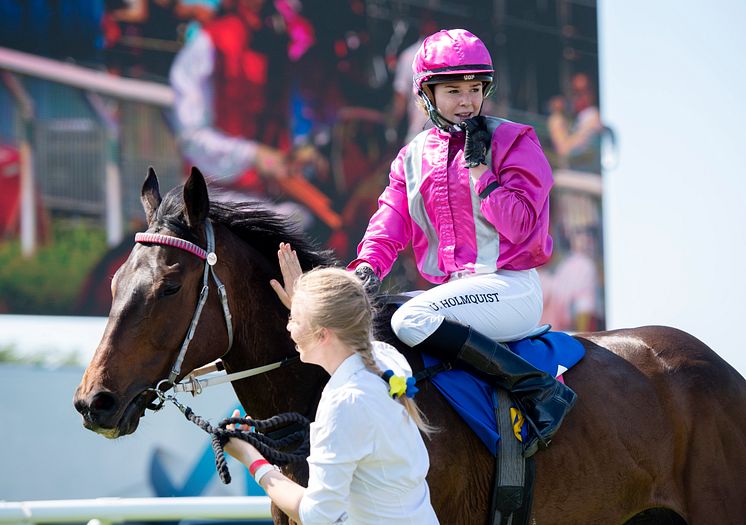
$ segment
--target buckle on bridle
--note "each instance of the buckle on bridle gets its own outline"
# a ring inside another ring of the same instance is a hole
[[[158,382],[157,386],[146,389],[146,392],[153,392],[159,400],[156,402],[151,402],[146,405],[146,409],[154,411],[158,411],[163,408],[165,402],[173,396],[167,396],[166,392],[174,385],[169,379],[165,379]],[[165,388],[161,388],[165,384]]]

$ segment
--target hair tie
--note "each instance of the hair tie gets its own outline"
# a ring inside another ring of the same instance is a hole
[[[409,398],[414,398],[415,394],[420,390],[416,386],[416,381],[414,377],[396,376],[392,370],[386,370],[381,376],[389,385],[389,394],[392,399],[396,399],[404,395]]]

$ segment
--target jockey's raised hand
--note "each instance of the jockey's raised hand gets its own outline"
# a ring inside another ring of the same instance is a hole
[[[278,253],[278,258],[284,285],[273,279],[270,282],[270,284],[284,305],[290,309],[295,288],[296,282],[303,272],[298,259],[297,254],[288,243],[280,243]]]
[[[472,168],[482,165],[486,165],[487,154],[490,147],[491,138],[491,134],[488,129],[484,116],[478,115],[465,120],[462,124],[465,134],[464,158],[467,167]]]

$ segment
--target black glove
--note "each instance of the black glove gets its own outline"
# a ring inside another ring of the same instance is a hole
[[[462,123],[462,127],[465,131],[465,141],[464,156],[467,167],[472,168],[482,164],[487,164],[486,159],[491,141],[491,134],[488,129],[485,117],[481,116],[476,116],[466,120]]]
[[[375,273],[370,265],[366,263],[362,263],[355,268],[355,276],[361,281],[366,292],[369,296],[374,297],[379,293],[381,285],[381,281]]]

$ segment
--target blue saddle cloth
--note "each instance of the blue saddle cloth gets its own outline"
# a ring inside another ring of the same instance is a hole
[[[476,434],[494,456],[496,455],[499,439],[495,410],[497,397],[493,395],[493,388],[488,383],[466,371],[458,369],[454,369],[436,374],[431,381]],[[549,332],[538,337],[507,343],[511,350],[537,368],[556,377],[574,365],[585,355],[585,349],[576,339],[563,332]],[[440,363],[439,359],[423,353],[424,366],[429,367]]]

